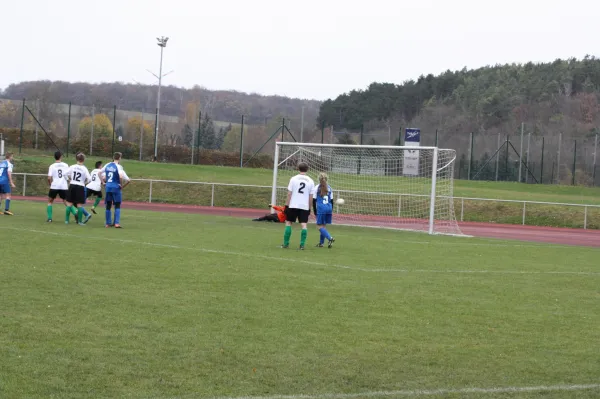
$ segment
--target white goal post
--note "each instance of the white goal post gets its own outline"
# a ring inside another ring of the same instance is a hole
[[[431,234],[462,235],[456,219],[453,200],[453,181],[456,150],[433,147],[317,144],[311,143],[277,142],[275,147],[271,203],[283,205],[287,197],[287,187],[290,178],[298,173],[297,164],[305,161],[309,166],[308,174],[318,186],[318,177],[321,172],[327,173],[329,185],[333,188],[334,200],[344,198],[344,205],[334,205],[333,224],[388,228],[427,232]]]

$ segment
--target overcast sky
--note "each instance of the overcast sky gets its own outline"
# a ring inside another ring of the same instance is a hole
[[[86,1],[62,0],[3,1],[0,31],[4,39],[0,59],[0,88],[19,81],[40,79],[97,82],[111,81],[153,83],[157,80],[144,70],[149,69],[158,74],[160,54],[155,37],[164,35],[170,37],[164,56],[163,73],[175,71],[163,79],[163,84],[190,87],[196,84],[211,89],[225,89],[323,100],[354,89],[364,88],[373,81],[400,83],[423,74],[509,62],[551,61],[557,58],[580,57],[600,54],[600,2],[592,0],[506,0],[500,1],[470,0],[395,0],[305,0],[301,1],[269,0],[119,0]]]

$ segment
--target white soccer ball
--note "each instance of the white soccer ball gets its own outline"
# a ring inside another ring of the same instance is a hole
[[[339,198],[334,202],[338,205],[344,205],[345,202],[344,199]]]

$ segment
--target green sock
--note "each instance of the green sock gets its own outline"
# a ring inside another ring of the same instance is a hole
[[[93,207],[96,208],[100,202],[101,200],[101,198],[97,197],[95,200]]]
[[[307,236],[307,229],[302,229],[301,234],[301,239],[300,244],[303,248],[304,247],[306,242]]]
[[[76,217],[77,220],[78,214],[78,208],[74,206],[71,206],[71,210],[72,214]]]
[[[71,206],[67,206],[66,208],[66,212],[64,213],[66,213],[65,222],[67,222],[68,224],[70,216],[71,212],[71,208],[72,208]]]
[[[292,232],[292,228],[291,226],[287,226],[285,227],[284,236],[284,246],[289,246],[290,239]]]
[[[82,223],[83,215],[83,209],[84,208],[81,207],[77,208],[77,221],[78,223]]]
[[[47,217],[50,221],[52,219],[53,209],[52,205],[49,204],[47,207]]]

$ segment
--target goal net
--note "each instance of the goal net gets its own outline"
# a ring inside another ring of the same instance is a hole
[[[275,151],[272,194],[271,203],[284,204],[287,197],[287,188],[290,178],[298,173],[297,166],[299,162],[306,162],[309,166],[308,174],[318,186],[318,177],[321,172],[327,173],[329,183],[333,191],[334,199],[344,199],[344,205],[334,204],[333,223],[338,224],[389,228],[427,232],[431,234],[441,234],[462,235],[456,220],[453,201],[453,179],[456,150],[432,147],[336,145],[305,143],[277,142]]]

